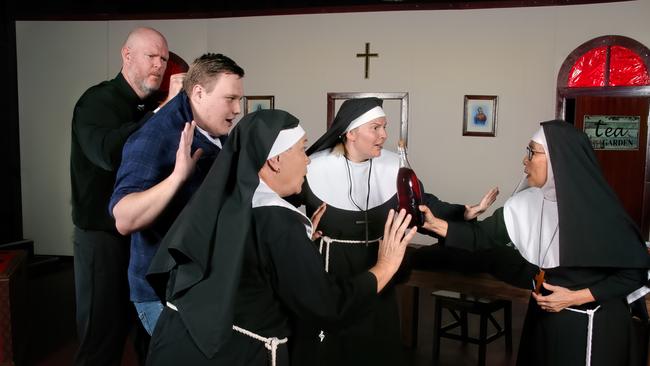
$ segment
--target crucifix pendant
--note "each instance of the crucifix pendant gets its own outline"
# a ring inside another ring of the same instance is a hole
[[[368,226],[372,221],[371,222],[368,218],[368,212],[366,208],[366,211],[363,211],[364,217],[364,219],[362,220],[355,220],[354,223],[358,225],[366,225],[366,230],[368,227]],[[367,204],[366,205],[367,207]]]
[[[534,278],[535,284],[535,290],[534,290],[536,294],[540,294],[540,293],[542,286],[543,283],[545,279],[545,272],[541,267],[537,275],[536,274]]]

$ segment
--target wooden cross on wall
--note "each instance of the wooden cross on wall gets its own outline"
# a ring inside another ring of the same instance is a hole
[[[369,77],[369,61],[370,57],[379,57],[378,53],[370,53],[370,43],[366,42],[365,45],[365,53],[358,53],[357,52],[356,57],[364,57],[365,59],[365,77],[363,78],[368,79]]]

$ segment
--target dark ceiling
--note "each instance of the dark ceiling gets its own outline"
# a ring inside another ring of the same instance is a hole
[[[219,1],[191,0],[159,1],[155,2],[140,0],[56,0],[34,0],[30,1],[10,0],[6,4],[8,12],[17,20],[83,20],[192,18],[209,18],[243,16],[293,14],[354,12],[409,10],[467,9],[566,5],[622,1],[622,0],[497,0],[492,1],[476,0],[341,0],[265,0],[261,1],[243,0],[223,0]]]

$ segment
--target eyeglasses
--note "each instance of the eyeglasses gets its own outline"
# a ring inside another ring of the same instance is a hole
[[[531,161],[535,153],[536,154],[545,154],[545,152],[541,151],[537,151],[532,149],[531,147],[527,145],[526,148],[527,153],[527,157],[528,161]]]

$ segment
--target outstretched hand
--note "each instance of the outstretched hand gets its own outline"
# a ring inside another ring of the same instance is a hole
[[[405,253],[406,247],[417,231],[415,227],[408,230],[408,225],[411,220],[411,216],[407,214],[403,208],[397,216],[392,208],[385,223],[383,239],[379,243],[378,253],[376,265],[368,270],[375,275],[377,282],[377,292],[380,292],[388,283],[392,277],[397,272]]]
[[[395,271],[399,266],[407,246],[417,231],[415,227],[408,231],[406,231],[411,220],[411,216],[406,214],[404,209],[400,210],[399,214],[395,215],[395,211],[391,209],[385,223],[384,234],[379,246],[378,258],[377,262],[385,261],[395,265]]]
[[[193,172],[197,162],[203,153],[203,150],[199,148],[192,155],[191,150],[196,122],[192,121],[191,123],[185,123],[184,129],[182,131],[178,149],[176,155],[176,160],[174,170],[171,174],[177,177],[181,182],[185,182],[187,179]]]
[[[424,219],[423,228],[432,232],[442,237],[446,237],[448,228],[448,223],[444,220],[438,218],[434,216],[430,209],[425,205],[420,205],[419,210],[423,213]]]
[[[318,226],[321,219],[326,209],[326,204],[324,201],[316,210],[312,215],[311,219],[313,228],[312,241],[314,241],[322,237],[322,231],[318,230]]]
[[[494,187],[487,192],[483,197],[479,203],[473,206],[465,205],[465,211],[464,216],[465,220],[470,220],[474,219],[487,210],[495,201],[499,193],[498,187]]]

